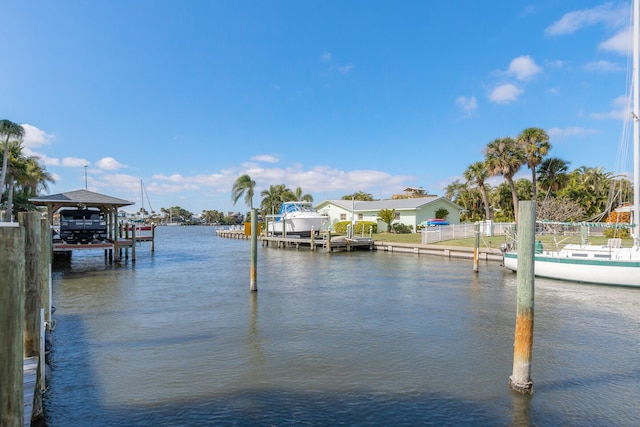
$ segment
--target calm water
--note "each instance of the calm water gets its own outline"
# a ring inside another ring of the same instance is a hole
[[[53,376],[45,401],[47,426],[368,425],[460,425],[533,426],[556,425],[631,426],[640,423],[640,290],[572,284],[537,279],[532,376],[535,394],[525,397],[510,390],[507,384],[512,367],[516,301],[515,276],[495,264],[483,265],[479,274],[472,273],[472,261],[366,251],[326,254],[292,249],[258,248],[258,294],[249,292],[249,241],[216,238],[213,227],[161,227],[157,229],[156,252],[152,256],[147,243],[138,249],[137,263],[105,264],[102,252],[76,253],[69,266],[55,266],[53,283],[56,327],[50,360]]]

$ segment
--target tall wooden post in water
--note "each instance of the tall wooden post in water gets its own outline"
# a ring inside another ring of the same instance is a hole
[[[514,349],[513,370],[508,382],[512,389],[524,394],[533,394],[533,383],[531,379],[531,367],[534,319],[534,284],[535,230],[536,204],[532,201],[520,201],[518,205],[518,217],[517,230],[518,234],[517,249],[517,312]]]
[[[41,215],[36,212],[21,212],[18,216],[19,223],[25,230],[25,299],[24,303],[25,307],[24,330],[24,357],[39,356],[40,348],[40,330],[43,319],[40,318],[41,314],[42,274],[41,276]]]
[[[2,382],[0,386],[0,426],[24,425],[24,420],[23,408],[24,404],[23,385],[23,336],[24,308],[24,229],[13,223],[0,223],[0,326],[0,378]]]
[[[480,225],[477,221],[474,228],[475,241],[474,239],[474,247],[473,260],[474,264],[473,269],[474,273],[479,271],[479,254],[480,232]]]
[[[258,231],[257,218],[257,209],[252,207],[251,212],[251,254],[250,277],[250,291],[257,291],[257,235]]]

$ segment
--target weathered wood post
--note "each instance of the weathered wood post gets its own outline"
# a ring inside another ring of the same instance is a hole
[[[41,255],[42,295],[41,306],[45,309],[44,320],[49,326],[51,323],[51,273],[52,251],[52,233],[49,219],[45,217],[41,219]]]
[[[520,201],[518,205],[518,217],[517,230],[518,234],[517,245],[517,313],[515,334],[513,368],[512,373],[509,379],[509,384],[512,389],[524,394],[533,394],[533,383],[531,379],[531,367],[534,319],[534,266],[534,255],[536,204],[532,201]]]
[[[23,363],[23,340],[24,310],[24,276],[25,270],[24,229],[16,223],[0,223],[0,326],[0,367],[0,376],[2,383],[0,387],[0,426],[24,426]]]
[[[326,246],[327,252],[331,253],[331,230],[330,227],[327,231],[327,242]]]
[[[132,231],[131,238],[132,243],[131,248],[132,258],[132,262],[135,262],[136,258],[136,225],[132,223]]]
[[[20,212],[18,216],[18,222],[25,230],[25,289],[24,338],[24,357],[39,356],[40,338],[40,324],[42,320],[40,317],[42,286],[42,280],[40,271],[41,265],[41,237],[40,214],[36,212]]]
[[[315,232],[312,226],[310,236],[310,249],[311,251],[315,251]]]
[[[257,291],[257,233],[258,229],[257,222],[257,209],[252,207],[251,214],[251,254],[250,277],[250,291],[254,292]]]
[[[155,223],[152,222],[151,225],[151,252],[153,253],[155,249],[155,227],[156,229]]]
[[[479,254],[480,232],[480,226],[479,222],[476,222],[474,231],[475,237],[474,245],[473,262],[474,260],[473,271],[478,273],[479,269]]]
[[[40,368],[36,376],[36,384],[43,388],[44,362],[43,321],[42,298],[44,286],[41,271],[42,260],[41,256],[42,246],[41,215],[37,212],[19,212],[18,221],[25,231],[25,243],[24,247],[25,269],[23,343],[23,357],[38,357]],[[42,408],[41,393],[35,393],[33,405],[37,408]]]

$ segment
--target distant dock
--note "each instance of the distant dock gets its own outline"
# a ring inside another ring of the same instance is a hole
[[[341,250],[364,249],[400,253],[412,253],[418,255],[433,255],[451,258],[473,258],[474,248],[470,247],[448,246],[444,245],[403,243],[379,241],[364,237],[356,237],[349,239],[345,236],[332,236],[329,243],[326,233],[323,238],[314,238],[288,237],[284,238],[276,236],[259,236],[263,246],[275,245],[279,247],[308,247],[314,250],[323,249],[327,251]],[[491,248],[479,248],[479,261],[502,263],[503,255],[499,249]],[[220,237],[250,240],[250,235],[246,235],[242,229],[223,230],[219,229],[215,233]]]
[[[331,236],[327,233],[321,234],[321,237],[301,237],[289,235],[285,237],[275,236],[260,236],[258,237],[263,247],[267,247],[275,244],[277,248],[294,247],[298,249],[301,247],[308,247],[312,251],[316,251],[322,249],[328,252],[339,250],[344,250],[349,251],[359,249],[363,249],[370,250],[374,249],[374,241],[370,238],[363,237]],[[235,229],[229,230],[217,229],[216,234],[220,237],[242,239],[250,239],[250,235],[246,234],[244,230]]]

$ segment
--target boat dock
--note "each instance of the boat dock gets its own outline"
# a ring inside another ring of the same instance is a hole
[[[345,236],[333,236],[328,242],[326,233],[322,238],[314,238],[312,243],[312,238],[267,236],[257,236],[264,247],[274,243],[278,247],[293,247],[297,249],[301,247],[310,247],[313,252],[319,248],[328,251],[362,249],[401,253],[412,253],[418,255],[433,255],[454,258],[464,258],[473,259],[474,253],[474,247],[464,247],[428,244],[420,244],[377,241],[366,237],[356,237],[349,239]],[[478,257],[479,261],[503,263],[503,254],[499,249],[493,248],[478,248]],[[219,230],[215,233],[220,237],[250,240],[250,235],[245,234],[243,230],[236,229],[232,230]]]
[[[309,247],[311,251],[316,251],[319,249],[323,249],[328,252],[339,250],[344,250],[349,251],[357,249],[364,249],[371,250],[375,247],[373,239],[365,237],[330,236],[330,235],[322,232],[321,237],[304,237],[288,235],[284,237],[278,236],[257,236],[264,248],[275,244],[277,248],[292,247],[298,249],[301,247]],[[242,230],[225,230],[217,229],[216,234],[220,237],[242,239],[250,239],[251,236]]]
[[[131,249],[132,260],[135,260],[135,248],[138,243],[147,242],[151,242],[151,251],[153,252],[155,248],[155,225],[149,226],[126,226],[120,227],[119,234],[121,236],[116,239],[110,239],[102,241],[96,241],[84,243],[68,243],[55,238],[52,245],[53,254],[65,254],[70,257],[71,252],[75,250],[104,250],[106,255],[110,255],[111,260],[115,252],[117,259],[121,258],[121,250],[125,248],[125,258],[129,256],[128,250]]]
[[[34,411],[34,398],[36,387],[36,383],[38,364],[38,357],[29,357],[24,359],[23,366],[23,392],[24,412],[23,410],[24,418],[24,426],[27,427],[31,425],[32,416]]]

